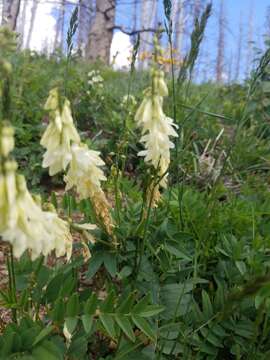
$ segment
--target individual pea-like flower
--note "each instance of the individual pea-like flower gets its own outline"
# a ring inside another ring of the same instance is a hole
[[[53,89],[50,93],[48,100],[46,102],[45,107],[50,113],[50,122],[41,139],[41,145],[47,149],[46,153],[45,151],[42,167],[49,167],[49,174],[52,176],[65,169],[71,160],[71,142],[79,143],[80,139],[79,135],[74,125],[70,107],[70,102],[65,98],[62,110],[60,110],[59,101],[59,97],[57,89]]]
[[[57,213],[54,210],[49,212],[44,212],[44,214],[46,221],[45,223],[48,231],[52,234],[54,238],[53,247],[55,251],[56,256],[58,257],[66,255],[67,260],[70,260],[72,253],[72,249],[73,239],[70,231],[70,227],[67,221],[65,221],[58,217]]]
[[[17,163],[14,161],[6,161],[0,169],[0,232],[8,227],[12,227],[16,224],[18,215],[16,205],[16,177]]]
[[[160,186],[167,188],[167,172],[170,162],[170,151],[175,145],[170,141],[170,137],[176,137],[178,136],[175,130],[178,126],[172,122],[174,121],[163,113],[163,97],[169,93],[164,78],[164,73],[158,70],[154,70],[152,73],[152,87],[145,90],[144,94],[144,98],[135,116],[135,120],[140,128],[141,127],[143,136],[141,137],[140,142],[144,144],[145,150],[139,152],[138,155],[145,157],[145,162],[150,163],[158,171],[158,175],[162,177],[160,181]]]
[[[10,125],[6,124],[0,129],[1,133],[0,138],[0,155],[4,156],[2,157],[7,157],[14,148],[14,130]]]
[[[57,87],[50,90],[49,95],[45,103],[44,108],[46,110],[51,111],[55,111],[59,109],[59,94],[58,89]]]
[[[49,172],[50,176],[52,176],[66,169],[72,158],[70,144],[67,140],[55,148],[51,150],[48,149],[43,156],[43,161],[42,166],[45,168],[49,167]]]
[[[99,155],[99,152],[90,150],[86,144],[73,144],[71,149],[72,157],[69,169],[65,178],[66,184],[67,184],[66,188],[67,190],[75,186],[81,199],[85,199],[93,196],[97,192],[102,191],[101,186],[101,182],[106,180],[103,170],[99,168],[105,164]]]

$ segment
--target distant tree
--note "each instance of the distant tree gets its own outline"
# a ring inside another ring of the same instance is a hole
[[[64,31],[66,4],[66,0],[61,0],[60,8],[58,10],[58,14],[56,24],[55,36],[54,40],[54,44],[53,48],[55,49],[60,47],[61,48],[63,49],[64,43]]]
[[[2,16],[2,20],[1,24],[6,26],[12,30],[16,30],[17,21],[20,9],[21,1],[22,0],[4,0],[3,3]]]
[[[176,50],[178,50],[178,51],[181,56],[182,52],[183,38],[184,33],[185,15],[185,7],[184,0],[174,0],[173,2],[172,13],[173,33],[174,34],[173,39],[173,45]]]
[[[239,80],[240,70],[240,66],[242,57],[243,43],[243,29],[242,14],[240,14],[239,26],[239,30],[237,47],[236,60],[235,65],[235,69],[234,80],[237,82]]]
[[[94,0],[79,0],[78,7],[79,5],[78,20],[78,32],[77,43],[78,47],[82,53],[83,54],[85,53],[85,49],[87,42],[90,29],[93,20],[95,16],[94,4]]]
[[[248,22],[248,27],[247,42],[246,61],[246,76],[248,77],[250,73],[253,60],[253,56],[254,36],[254,4],[252,0],[250,3]]]
[[[220,84],[223,80],[224,74],[224,70],[225,50],[225,21],[226,21],[225,17],[224,0],[220,0],[220,5],[218,23],[218,37],[217,48],[216,69],[216,81]]]
[[[142,2],[141,1],[140,22],[140,31],[142,31],[140,39],[141,42],[140,47],[139,57],[142,58],[143,53],[144,54],[148,54],[151,52],[152,48],[153,32],[143,31],[146,29],[152,28],[153,29],[157,26],[156,19],[156,14],[157,10],[158,2],[157,0],[146,0]],[[148,65],[148,60],[143,60],[141,58],[140,63],[140,68],[144,68]]]
[[[25,35],[25,31],[26,17],[26,13],[28,2],[27,0],[24,0],[19,23],[19,29],[20,39],[19,44],[21,48],[23,47]]]
[[[132,18],[132,30],[135,31],[137,30],[138,26],[138,16],[139,6],[139,2],[138,0],[134,0],[133,7],[132,13],[133,11]]]
[[[105,63],[109,65],[110,57],[110,50],[115,22],[116,3],[115,0],[96,0],[95,17],[92,22],[90,28],[86,49],[86,57],[91,60],[95,61],[99,59]]]
[[[32,9],[31,7],[31,12],[30,25],[28,34],[26,42],[26,48],[29,48],[30,46],[32,35],[34,27],[35,20],[38,6],[38,0],[33,0]]]
[[[268,6],[266,10],[265,23],[265,34],[269,39],[270,37],[270,6]]]

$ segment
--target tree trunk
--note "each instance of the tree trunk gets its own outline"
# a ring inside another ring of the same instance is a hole
[[[143,1],[141,4],[141,14],[140,19],[141,17],[141,22],[140,26],[141,30],[146,29],[152,28],[155,26],[155,22],[156,18],[155,18],[157,7],[157,1],[155,0],[146,0],[148,1]],[[153,42],[153,33],[149,32],[142,32],[140,38],[140,45],[139,58],[141,58],[140,62],[139,63],[140,68],[146,68],[148,63],[148,59],[147,59],[150,55],[151,58],[151,53]],[[147,60],[141,60],[144,59],[144,55],[146,55],[146,59]]]
[[[4,0],[3,4],[2,19],[2,25],[4,25],[8,27],[11,30],[15,31],[16,29],[17,19],[19,14],[20,8],[21,0]]]
[[[26,48],[29,48],[30,46],[31,39],[34,27],[35,19],[37,11],[38,3],[38,1],[37,0],[33,0],[33,6],[32,4],[31,14],[30,25],[28,34],[26,44]]]
[[[113,34],[113,28],[115,24],[115,15],[116,5],[115,0],[96,0],[96,14],[94,19],[90,27],[90,32],[88,37],[88,41],[86,51],[86,56],[89,60],[94,61],[100,60],[106,64],[109,64],[110,60],[110,51]]]
[[[27,4],[28,4],[27,0],[24,0],[20,22],[19,30],[20,36],[20,40],[19,42],[20,48],[23,48],[25,35],[25,31],[26,15]]]
[[[236,59],[235,70],[234,81],[236,81],[236,83],[239,79],[240,71],[240,65],[242,57],[243,41],[243,30],[242,13],[240,16],[239,29],[238,42]]]
[[[182,55],[183,37],[184,33],[185,15],[185,10],[184,1],[182,0],[175,0],[173,4],[172,16],[173,28],[174,39],[173,40],[173,46],[177,51],[180,56]]]
[[[62,51],[64,48],[64,30],[65,16],[66,0],[62,0],[61,3],[60,7],[58,10],[58,15],[56,23],[56,28],[54,42],[53,49],[56,50],[56,49],[61,47]]]
[[[254,42],[253,44],[254,38],[254,5],[252,1],[250,4],[250,5],[248,21],[248,41],[246,55],[246,74],[247,78],[250,74],[250,72],[252,67],[252,63],[254,55],[253,50]]]
[[[78,27],[78,34],[77,43],[78,47],[82,54],[85,52],[85,49],[89,32],[93,18],[94,11],[93,0],[80,0],[79,3]]]
[[[135,32],[137,30],[138,26],[138,8],[139,4],[138,0],[134,0],[133,6],[132,23],[132,31]],[[135,44],[136,38],[136,36],[133,36],[132,39],[133,44]]]
[[[217,53],[216,72],[216,80],[219,84],[223,81],[224,71],[224,62],[225,42],[225,21],[224,4],[224,0],[221,0],[220,7],[219,17],[218,30],[219,34],[218,37],[218,41],[217,45],[218,49]]]

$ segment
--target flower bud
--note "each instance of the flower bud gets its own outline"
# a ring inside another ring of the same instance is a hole
[[[7,125],[4,125],[1,131],[0,140],[0,155],[4,156],[2,157],[7,157],[9,154],[14,148],[14,130],[11,126]]]

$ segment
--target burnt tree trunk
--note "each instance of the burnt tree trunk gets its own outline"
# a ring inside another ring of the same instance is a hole
[[[224,73],[224,67],[225,47],[225,25],[224,0],[221,0],[220,7],[219,17],[218,28],[218,39],[217,50],[216,71],[216,80],[219,84],[223,81]]]
[[[16,30],[17,21],[20,9],[21,0],[4,0],[3,4],[2,19],[2,25],[6,26],[11,30]]]
[[[86,56],[89,60],[94,61],[100,60],[106,64],[109,64],[110,60],[110,51],[113,34],[113,30],[115,23],[115,16],[116,4],[115,0],[96,0],[96,14],[91,25],[86,50]]]

